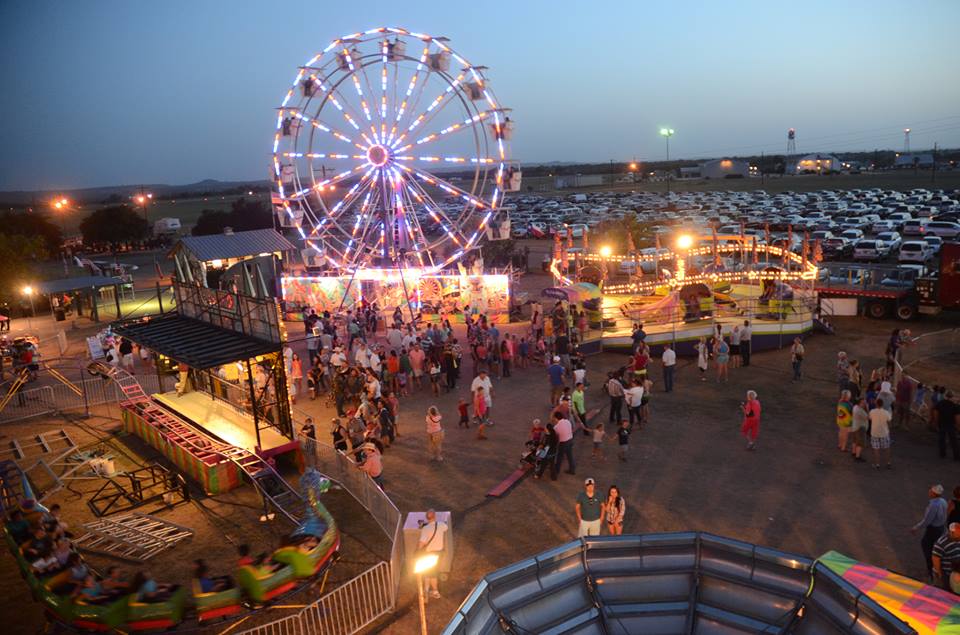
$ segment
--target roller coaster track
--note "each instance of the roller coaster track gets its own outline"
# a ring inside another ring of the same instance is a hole
[[[232,462],[246,475],[261,495],[266,507],[274,509],[296,525],[301,521],[297,510],[302,508],[303,500],[299,494],[269,463],[258,455],[245,449],[212,439],[173,416],[145,393],[135,376],[123,369],[96,360],[88,366],[88,372],[101,375],[115,382],[124,396],[121,406],[135,411],[150,425],[158,430],[162,436],[176,441],[179,445],[187,447],[193,455],[205,462],[221,460]]]

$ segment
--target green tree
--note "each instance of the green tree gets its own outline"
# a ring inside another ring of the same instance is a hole
[[[121,243],[131,241],[141,240],[149,234],[150,227],[148,221],[137,211],[126,205],[120,205],[101,208],[93,212],[81,221],[80,228],[85,244],[108,243],[114,248]]]
[[[22,299],[21,290],[25,286],[34,283],[36,278],[37,263],[47,257],[43,236],[28,236],[0,233],[0,262],[4,263],[4,274],[0,280],[0,298],[12,304]]]
[[[246,231],[260,229],[272,228],[274,224],[271,209],[263,201],[242,197],[232,202],[230,211],[205,209],[191,231],[192,235],[198,236],[222,233],[225,227],[230,227],[235,231]]]
[[[62,243],[62,233],[59,227],[49,220],[44,214],[39,212],[11,211],[0,212],[0,233],[10,236],[20,236],[41,237],[44,248],[49,252],[56,252]]]

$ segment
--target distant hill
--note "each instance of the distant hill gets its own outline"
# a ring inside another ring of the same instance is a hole
[[[161,184],[146,184],[106,186],[66,190],[14,191],[0,191],[0,206],[15,206],[28,205],[35,201],[42,201],[55,195],[62,195],[84,204],[104,202],[111,198],[125,200],[141,191],[152,193],[156,199],[166,199],[176,197],[189,197],[215,193],[222,194],[234,191],[252,190],[260,190],[271,187],[267,180],[257,181],[221,181],[209,179],[192,183],[179,185]]]

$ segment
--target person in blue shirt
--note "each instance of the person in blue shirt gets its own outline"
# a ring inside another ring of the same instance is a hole
[[[634,329],[631,336],[633,347],[634,354],[640,346],[645,340],[647,334],[643,331],[643,327],[642,323],[634,324]]]
[[[546,369],[550,380],[551,389],[550,400],[551,406],[556,406],[559,402],[559,400],[565,386],[564,380],[566,375],[566,370],[562,364],[559,356],[554,356],[552,364]]]

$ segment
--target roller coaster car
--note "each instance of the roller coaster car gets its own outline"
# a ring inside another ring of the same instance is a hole
[[[289,546],[283,547],[274,552],[273,557],[276,561],[284,563],[292,567],[295,577],[300,579],[314,576],[326,567],[339,549],[339,534],[335,527],[326,531],[316,546],[306,551],[299,546]]]
[[[69,594],[76,586],[71,577],[70,569],[66,569],[44,580],[35,593],[36,599],[43,605],[45,610],[54,620],[64,623],[71,623],[74,618],[74,604]]]
[[[154,602],[146,602],[138,600],[136,594],[127,595],[125,599],[127,606],[127,620],[126,629],[134,631],[157,629],[166,629],[177,625],[183,618],[187,595],[186,587],[178,585],[164,601]]]
[[[126,621],[128,608],[128,596],[121,596],[113,601],[102,603],[88,603],[81,596],[73,599],[71,609],[71,619],[69,623],[76,628],[93,631],[110,631],[115,630]]]
[[[192,587],[193,600],[196,607],[198,622],[202,624],[208,621],[233,615],[242,610],[242,593],[240,587],[234,586],[223,591],[203,593],[198,580],[194,579]]]
[[[291,566],[285,565],[272,572],[261,567],[248,565],[237,569],[234,577],[250,599],[258,603],[265,603],[269,601],[294,587],[294,571]]]

